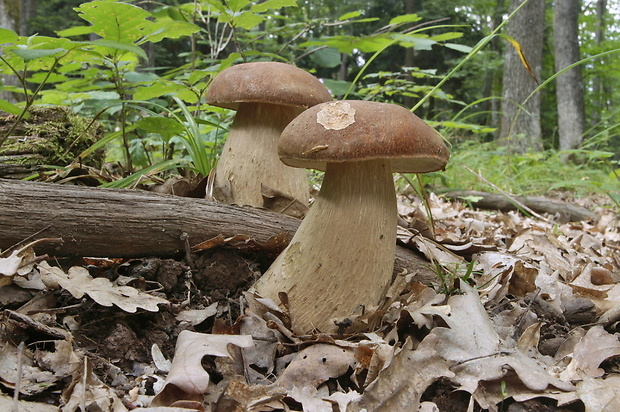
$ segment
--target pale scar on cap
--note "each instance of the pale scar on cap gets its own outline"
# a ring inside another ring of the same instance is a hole
[[[355,122],[355,109],[347,102],[338,101],[324,104],[322,108],[317,113],[317,123],[321,124],[325,129],[338,130],[344,129]]]

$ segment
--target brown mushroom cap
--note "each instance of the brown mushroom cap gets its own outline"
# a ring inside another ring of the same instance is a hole
[[[375,159],[391,159],[392,172],[423,173],[444,169],[449,157],[449,151],[439,133],[407,109],[394,104],[365,101],[334,101],[317,105],[305,111],[293,120],[284,130],[280,138],[278,147],[280,158],[284,163],[290,166],[325,170],[327,162],[340,162],[361,161]]]
[[[206,103],[230,109],[237,110],[239,103],[244,102],[266,103],[307,108],[323,102],[331,101],[332,97],[328,90],[316,77],[305,71],[290,64],[275,62],[254,62],[235,65],[224,70],[215,77],[209,86],[206,96]]]

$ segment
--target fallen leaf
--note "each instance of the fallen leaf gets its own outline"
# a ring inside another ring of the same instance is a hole
[[[231,344],[242,348],[252,346],[253,340],[251,336],[245,335],[223,335],[205,334],[184,330],[179,334],[170,371],[164,383],[164,387],[153,400],[152,406],[168,406],[179,400],[195,400],[200,399],[210,383],[210,377],[201,364],[203,356],[232,357],[227,346]]]
[[[106,278],[93,278],[85,268],[76,266],[70,268],[68,273],[57,267],[52,267],[46,262],[40,262],[37,267],[41,275],[43,281],[49,288],[56,289],[61,288],[66,290],[77,299],[81,298],[86,294],[100,305],[108,307],[114,305],[127,312],[134,314],[139,307],[148,311],[155,312],[159,311],[158,304],[169,304],[167,300],[149,294],[128,286],[116,286]]]
[[[601,326],[593,326],[586,334],[574,347],[573,356],[571,362],[559,376],[565,380],[577,380],[581,379],[583,375],[593,378],[602,376],[604,371],[598,367],[604,361],[613,357],[620,356],[620,342],[617,337],[609,333]]]
[[[355,356],[355,351],[350,348],[345,348],[328,344],[315,344],[301,351],[297,355],[284,371],[277,381],[278,384],[288,389],[299,387],[310,386],[316,388],[322,383],[331,378],[336,378],[341,376],[346,373],[349,368],[355,368],[356,361]]]
[[[620,376],[616,375],[612,375],[604,379],[595,379],[585,376],[582,381],[577,384],[577,394],[580,400],[584,403],[587,412],[615,412],[620,411]]]

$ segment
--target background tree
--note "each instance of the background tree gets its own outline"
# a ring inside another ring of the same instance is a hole
[[[525,152],[529,150],[541,150],[543,146],[540,119],[540,94],[535,95],[523,105],[527,98],[537,85],[531,74],[540,79],[542,68],[542,57],[544,33],[545,0],[510,0],[510,10],[513,11],[526,1],[527,3],[508,23],[507,34],[513,38],[520,44],[523,53],[530,65],[532,74],[525,68],[515,48],[511,47],[506,48],[504,65],[501,116],[498,138],[500,143],[509,146],[514,152]]]
[[[565,150],[577,148],[582,141],[585,124],[583,89],[583,83],[580,65],[559,75],[556,79],[557,108],[558,114],[559,150]],[[578,22],[580,7],[580,0],[563,0],[555,2],[553,26],[554,30],[555,60],[555,69],[558,73],[580,59],[580,50],[578,34]]]

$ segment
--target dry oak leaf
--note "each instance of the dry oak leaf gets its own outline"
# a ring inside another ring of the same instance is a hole
[[[152,406],[168,406],[178,400],[195,400],[202,397],[210,382],[210,377],[201,364],[203,356],[232,357],[227,346],[231,344],[243,348],[251,347],[254,341],[250,335],[225,335],[205,334],[184,330],[179,334],[171,367],[162,390],[153,400]]]
[[[586,334],[574,347],[572,359],[566,368],[559,376],[565,380],[580,380],[584,375],[593,378],[599,377],[603,375],[604,371],[598,367],[602,362],[610,358],[620,356],[620,341],[617,336],[612,335],[605,330],[602,326],[593,326]]]
[[[565,391],[575,390],[573,385],[552,375],[544,364],[528,356],[516,347],[514,342],[502,340],[497,333],[475,289],[461,281],[461,288],[463,295],[453,296],[447,301],[452,310],[448,316],[438,313],[449,326],[434,328],[426,338],[436,335],[442,344],[435,347],[441,356],[452,363],[451,370],[457,375],[451,380],[462,386],[459,388],[473,394],[480,381],[492,381],[501,380],[512,369],[524,385],[530,390],[543,391],[550,385]]]
[[[443,344],[434,336],[429,335],[424,340],[414,351],[413,344],[410,338],[407,339],[401,351],[396,354],[389,365],[379,373],[378,377],[369,385],[361,396],[350,404],[351,411],[377,411],[381,410],[390,411],[417,411],[420,404],[420,398],[428,387],[439,378],[445,377],[450,378],[455,375],[449,370],[449,363],[438,355],[436,347]]]
[[[604,379],[595,379],[584,376],[582,381],[577,384],[577,394],[579,398],[584,404],[587,412],[615,412],[620,411],[620,376],[616,375],[612,375]]]
[[[156,313],[159,309],[157,305],[170,303],[166,300],[149,294],[128,286],[118,286],[114,284],[106,278],[93,278],[86,268],[75,266],[70,268],[67,273],[57,267],[52,267],[46,262],[40,262],[37,267],[41,274],[41,278],[47,287],[54,289],[62,288],[68,291],[71,295],[77,299],[81,298],[86,294],[100,305],[108,307],[114,305],[126,312],[133,313],[139,308]]]

